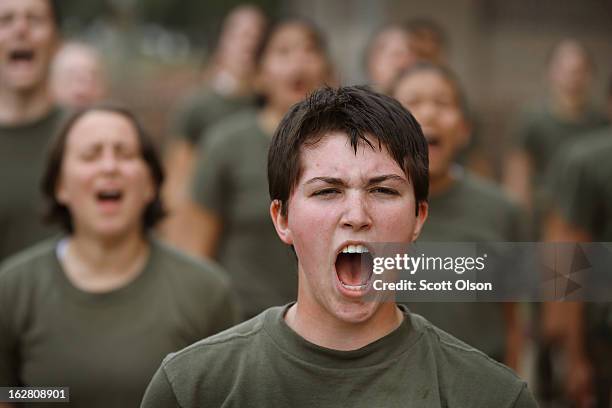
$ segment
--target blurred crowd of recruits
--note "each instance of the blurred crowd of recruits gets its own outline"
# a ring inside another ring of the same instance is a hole
[[[110,96],[103,55],[86,43],[61,38],[57,5],[53,0],[1,0],[0,5],[0,257],[0,385],[42,385],[50,376],[57,378],[57,365],[66,365],[60,378],[86,389],[101,380],[101,367],[109,367],[99,330],[117,334],[141,364],[124,373],[127,399],[140,395],[164,355],[275,306],[295,300],[297,281],[294,255],[277,237],[270,218],[266,162],[268,144],[275,129],[288,108],[322,85],[339,85],[327,50],[325,35],[308,19],[291,18],[272,22],[256,6],[238,6],[226,16],[214,54],[197,89],[191,90],[176,109],[160,161],[148,136],[128,109],[102,103]],[[612,241],[612,80],[609,86],[607,106],[594,106],[589,95],[595,67],[587,49],[576,39],[563,39],[550,50],[547,69],[548,98],[528,108],[517,121],[514,148],[506,159],[503,183],[497,184],[469,172],[470,151],[479,151],[470,138],[475,114],[468,106],[469,90],[464,90],[445,57],[449,41],[443,29],[429,19],[418,19],[381,27],[364,48],[370,87],[397,99],[419,122],[429,144],[430,176],[429,216],[419,240],[455,242]],[[566,303],[537,304],[455,303],[412,304],[408,307],[442,328],[528,377],[543,406],[609,407],[612,378],[612,311],[609,304]],[[56,285],[66,292],[49,300],[45,293]],[[99,174],[119,174],[116,181],[100,181]],[[139,278],[143,269],[155,271],[146,282]],[[66,312],[64,317],[47,314],[54,306]],[[66,348],[82,351],[83,355],[70,357]],[[51,222],[43,224],[41,208]],[[149,345],[134,340],[145,336]]]

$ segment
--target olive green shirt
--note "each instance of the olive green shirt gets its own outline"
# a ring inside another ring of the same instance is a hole
[[[261,129],[255,111],[246,111],[229,117],[215,127],[200,148],[200,154],[193,181],[193,198],[196,203],[219,216],[222,221],[222,232],[218,248],[217,258],[230,275],[246,316],[251,317],[271,306],[285,304],[296,298],[297,284],[297,264],[290,248],[278,238],[269,213],[270,202],[267,178],[267,155],[271,137]]]
[[[565,146],[554,160],[548,175],[548,191],[550,195],[550,200],[568,221],[586,231],[593,237],[593,241],[612,241],[612,126],[596,132],[584,135],[581,142],[576,141]]]
[[[467,172],[458,176],[457,180],[445,191],[429,197],[429,214],[419,238],[419,242],[517,242],[526,240],[526,227],[525,218],[517,204],[513,201],[497,186]],[[447,302],[430,303],[415,302],[408,305],[413,312],[421,314],[437,326],[500,361],[504,359],[506,347],[506,329],[503,303],[467,302],[463,303]]]
[[[517,133],[519,147],[525,151],[532,161],[534,174],[532,180],[533,187],[537,190],[542,187],[547,169],[550,162],[560,147],[567,142],[579,137],[586,133],[605,126],[607,121],[604,115],[588,108],[580,119],[573,121],[567,121],[559,118],[547,107],[541,106],[532,108],[524,112],[520,120]]]
[[[42,220],[43,210],[41,187],[41,181],[47,146],[63,116],[63,112],[58,108],[53,108],[48,114],[36,121],[19,125],[11,126],[0,125],[0,164],[2,168],[0,175],[0,261],[13,254],[57,232],[56,228],[45,226]]]
[[[404,311],[404,321],[401,326],[383,338],[354,351],[341,351],[329,349],[310,343],[292,330],[283,320],[288,306],[271,308],[255,318],[167,357],[148,386],[141,408],[196,407],[315,407],[319,408],[334,407],[471,407],[533,407],[537,406],[525,383],[509,369],[433,326],[421,317]]]
[[[548,197],[567,222],[589,233],[595,242],[612,242],[612,126],[583,136],[583,142],[576,142],[569,144],[555,157],[548,175]],[[591,358],[594,369],[596,391],[602,403],[610,400],[610,389],[612,385],[612,302],[585,303],[586,352]]]
[[[143,270],[135,279],[119,289],[104,293],[91,293],[80,290],[69,281],[58,259],[56,240],[48,240],[5,261],[0,272],[0,386],[66,386],[70,388],[70,407],[137,407],[148,383],[165,355],[229,327],[238,320],[227,279],[216,265],[191,259],[156,241],[152,240],[150,256]],[[31,403],[23,405],[40,408],[56,404]]]
[[[255,99],[253,95],[241,96],[225,96],[218,93],[214,89],[207,85],[194,92],[181,101],[172,121],[172,127],[171,131],[174,136],[180,137],[195,145],[206,135],[209,128],[220,120],[229,115],[250,107],[254,105]]]

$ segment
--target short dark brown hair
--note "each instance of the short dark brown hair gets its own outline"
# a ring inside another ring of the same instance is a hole
[[[56,199],[56,190],[61,174],[61,170],[65,153],[67,137],[74,126],[82,117],[91,112],[99,111],[119,114],[132,123],[136,130],[142,157],[150,171],[155,189],[155,198],[145,209],[143,216],[143,229],[146,231],[152,228],[165,214],[160,194],[164,176],[163,168],[153,141],[133,113],[124,107],[112,104],[100,104],[78,110],[69,115],[59,129],[49,147],[41,185],[46,207],[44,217],[47,222],[58,222],[66,232],[70,233],[74,232],[74,228],[71,215],[68,208]]]
[[[359,143],[381,150],[384,146],[395,161],[403,170],[412,184],[416,203],[427,202],[429,185],[428,158],[428,147],[420,126],[410,112],[394,99],[361,86],[351,86],[338,88],[324,87],[317,90],[304,100],[294,105],[284,117],[278,127],[271,142],[268,157],[268,173],[269,191],[271,200],[279,200],[281,204],[281,213],[286,216],[288,200],[301,175],[300,155],[302,146],[315,144],[331,132],[344,132],[356,154]],[[376,142],[372,143],[370,138],[375,138]]]

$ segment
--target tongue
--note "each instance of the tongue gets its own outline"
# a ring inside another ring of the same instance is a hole
[[[342,253],[338,255],[336,263],[336,271],[341,282],[347,285],[356,286],[365,284],[367,280],[367,276],[362,272],[361,258],[361,254],[346,254]]]

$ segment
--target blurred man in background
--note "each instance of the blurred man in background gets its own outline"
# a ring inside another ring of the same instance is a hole
[[[612,242],[612,190],[610,181],[612,177],[612,128],[608,126],[600,130],[582,135],[576,140],[567,144],[552,161],[547,185],[551,207],[545,226],[545,238],[551,241],[584,242]],[[612,388],[612,303],[549,303],[543,305],[542,330],[544,352],[551,354],[548,361],[542,358],[540,363],[555,366],[553,359],[563,358],[566,363],[565,373],[555,372],[554,368],[540,367],[541,371],[546,371],[558,378],[560,374],[566,378],[561,382],[564,394],[580,406],[606,407],[610,407]],[[548,399],[555,398],[555,383],[544,383],[544,397]],[[612,121],[612,79],[611,75],[608,91],[607,111]]]
[[[84,43],[73,41],[64,44],[56,55],[52,65],[51,86],[53,95],[57,103],[67,108],[84,108],[103,99],[107,93],[107,80],[101,56],[95,48]]]
[[[0,5],[0,161],[2,168],[0,181],[0,260],[13,253],[51,234],[52,230],[43,227],[38,213],[40,200],[38,180],[41,174],[45,147],[62,116],[61,111],[55,105],[49,88],[50,64],[60,41],[59,24],[59,14],[56,2],[51,0],[1,0]]]
[[[515,151],[510,156],[506,166],[505,183],[507,187],[526,207],[534,209],[536,225],[540,225],[542,213],[542,194],[543,178],[551,159],[562,144],[587,132],[605,125],[607,119],[595,110],[590,103],[590,91],[593,73],[593,62],[586,48],[579,41],[568,39],[558,43],[551,52],[548,63],[548,81],[550,89],[549,99],[542,105],[524,113],[518,131]]]

